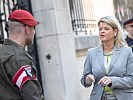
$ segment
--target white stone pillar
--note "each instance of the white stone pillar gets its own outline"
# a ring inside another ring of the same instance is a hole
[[[38,51],[41,69],[43,87],[46,100],[79,100],[79,88],[80,82],[78,74],[78,70],[76,64],[75,46],[74,43],[74,37],[72,33],[72,29],[70,16],[69,5],[68,0],[31,0],[32,6],[32,10],[35,17],[40,23],[36,28],[37,47]]]

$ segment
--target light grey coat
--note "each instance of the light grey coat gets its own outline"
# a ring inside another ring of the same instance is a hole
[[[104,61],[103,50],[102,46],[98,46],[98,47],[90,49],[88,51],[87,57],[84,66],[84,70],[83,75],[81,79],[81,84],[85,87],[89,87],[93,84],[86,84],[85,81],[85,75],[89,74],[93,74],[95,78],[94,86],[92,92],[90,96],[90,100],[100,100],[103,92],[104,87],[98,84],[99,80],[106,75],[109,76],[112,80],[112,85],[111,87],[116,96],[118,100],[133,100],[133,56],[132,51],[130,47],[123,46],[118,48],[114,47],[113,52],[113,53],[109,69],[109,71],[108,75],[106,73],[104,65]]]

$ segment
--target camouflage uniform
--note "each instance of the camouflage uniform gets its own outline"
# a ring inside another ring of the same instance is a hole
[[[42,90],[38,81],[36,77],[36,70],[32,62],[32,58],[28,55],[24,49],[16,43],[8,39],[6,39],[5,42],[1,48],[0,46],[0,100],[44,100],[44,97],[42,93]]]

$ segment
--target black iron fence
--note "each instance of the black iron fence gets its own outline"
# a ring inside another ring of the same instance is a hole
[[[97,24],[96,26],[97,21],[95,20],[95,16],[93,7],[92,0],[69,0],[70,9],[71,17],[73,31],[74,31],[76,35],[83,34],[87,34],[85,35],[90,34],[88,35],[94,34],[92,33],[96,31]]]
[[[133,5],[132,7],[133,3],[133,0],[113,0],[114,4],[115,14],[116,18],[118,19],[121,24],[123,24],[125,21],[133,18]]]

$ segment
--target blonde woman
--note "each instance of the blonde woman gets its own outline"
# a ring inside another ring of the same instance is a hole
[[[127,45],[122,35],[122,32],[121,27],[117,19],[111,16],[107,16],[101,18],[98,23],[99,31],[99,36],[101,43],[98,47],[92,48],[88,50],[88,52],[84,66],[84,70],[83,75],[81,79],[81,84],[85,87],[89,87],[93,84],[94,84],[93,89],[90,96],[90,100],[133,100],[133,56],[131,48],[127,46]]]

